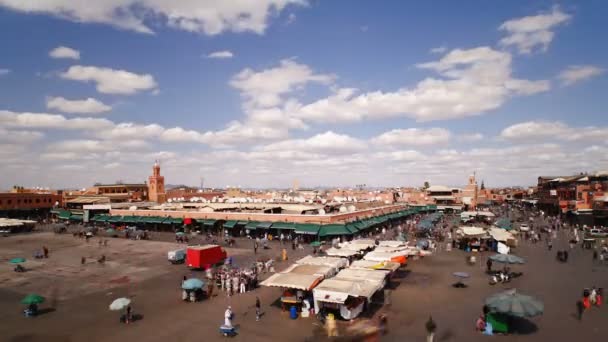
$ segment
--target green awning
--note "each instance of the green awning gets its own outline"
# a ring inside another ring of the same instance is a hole
[[[70,215],[71,217],[71,212],[66,210],[61,210],[58,214],[58,218],[61,219],[69,219]]]
[[[71,215],[69,218],[69,220],[74,221],[82,221],[83,219],[83,215]]]
[[[163,224],[183,224],[183,220],[184,219],[180,218],[167,217],[163,222]]]
[[[299,234],[312,235],[317,235],[319,231],[320,227],[320,225],[316,224],[306,224],[296,223],[295,226],[295,233]]]
[[[163,217],[153,216],[149,216],[144,219],[143,222],[153,224],[161,224],[166,219]]]
[[[272,228],[274,229],[281,230],[295,230],[296,228],[294,223],[288,222],[276,222],[272,224]]]
[[[96,222],[106,222],[108,220],[109,216],[107,215],[95,215],[92,219],[91,217],[91,221]]]
[[[211,219],[206,219],[202,220],[197,220],[201,225],[210,226],[214,226],[214,225],[217,220]]]
[[[274,224],[271,222],[261,222],[257,225],[257,229],[269,229]]]
[[[252,230],[256,230],[259,223],[258,221],[250,221],[245,225],[245,229]]]
[[[363,221],[357,221],[352,224],[360,231],[364,230],[368,228],[368,226],[365,220],[361,220]]]
[[[238,221],[234,220],[227,220],[223,225],[224,228],[233,228],[237,225]]]
[[[319,234],[318,232],[319,237],[333,236],[352,235],[352,232],[349,230],[347,228],[344,224],[327,224],[329,225],[324,225],[320,227]]]
[[[137,216],[125,216],[122,218],[122,222],[127,223],[133,223],[137,222],[137,221],[139,217]]]
[[[108,218],[107,222],[113,223],[122,222],[122,216],[110,216],[112,217]]]
[[[356,224],[351,222],[346,224],[346,228],[354,234],[359,232],[359,230]]]

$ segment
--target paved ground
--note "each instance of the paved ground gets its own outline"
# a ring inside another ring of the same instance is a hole
[[[179,282],[182,276],[190,273],[184,265],[169,265],[165,253],[177,244],[166,242],[111,239],[109,248],[99,247],[94,239],[88,244],[71,236],[37,233],[0,239],[0,281],[0,341],[179,341],[222,340],[218,332],[226,305],[232,305],[240,332],[234,341],[293,341],[320,340],[318,324],[314,318],[291,320],[278,307],[271,305],[281,294],[278,288],[264,288],[229,299],[222,294],[201,303],[183,303],[180,298]],[[397,280],[396,288],[391,290],[391,306],[376,307],[374,313],[385,312],[389,318],[389,331],[383,341],[424,341],[424,323],[431,314],[438,325],[437,341],[489,340],[474,331],[474,324],[486,296],[507,288],[501,285],[490,286],[483,268],[487,255],[481,253],[478,265],[470,266],[465,263],[466,253],[459,251],[441,251],[434,256],[412,262]],[[515,253],[527,259],[527,264],[516,267],[525,274],[508,285],[545,301],[545,314],[528,322],[517,335],[493,337],[505,341],[569,341],[577,338],[587,341],[604,341],[608,333],[608,308],[592,309],[580,322],[574,318],[575,303],[584,287],[598,286],[608,288],[608,267],[593,265],[590,251],[573,250],[568,265],[555,262],[555,250],[567,248],[565,234],[559,236],[553,252],[548,252],[544,244],[534,245],[523,243]],[[122,296],[133,296],[135,312],[144,315],[141,320],[127,326],[118,323],[117,313],[106,310],[112,299]],[[40,293],[49,299],[44,307],[54,310],[32,319],[22,317],[19,301],[23,295],[32,292]],[[45,244],[51,251],[51,258],[40,262],[27,262],[33,270],[24,274],[15,274],[5,261],[16,256],[30,257],[34,250]],[[229,255],[235,255],[237,264],[248,265],[255,258],[248,240],[239,240],[238,248],[228,249]],[[458,270],[471,273],[467,289],[455,289],[450,286],[455,280],[450,275]],[[265,314],[260,322],[255,321],[254,304],[255,296],[260,296]],[[274,242],[271,250],[262,252],[266,258],[279,255],[280,246]],[[109,260],[105,266],[98,265],[94,260],[104,253]],[[310,252],[298,250],[295,256],[290,250],[290,261]],[[81,255],[90,258],[85,266],[80,265]]]

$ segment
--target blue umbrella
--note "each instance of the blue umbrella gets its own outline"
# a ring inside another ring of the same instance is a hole
[[[498,254],[491,256],[488,258],[495,262],[501,263],[514,264],[523,264],[526,262],[523,258],[515,256],[516,255],[506,254]]]
[[[201,289],[204,286],[205,282],[197,278],[192,278],[187,280],[182,283],[182,289],[187,290]]]

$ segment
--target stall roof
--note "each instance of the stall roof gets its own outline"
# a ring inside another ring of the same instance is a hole
[[[482,228],[480,227],[464,226],[466,227],[461,227],[457,229],[457,232],[459,232],[463,235],[469,237],[481,237],[486,235],[486,231]]]
[[[279,273],[289,273],[309,275],[322,276],[325,278],[331,277],[337,273],[337,269],[329,266],[319,265],[311,265],[293,264],[285,270]]]
[[[397,247],[406,246],[406,243],[402,241],[390,240],[387,240],[383,241],[379,241],[379,247]]]
[[[345,279],[331,278],[325,280],[314,289],[313,293],[315,300],[343,304],[349,296],[371,298],[373,294],[382,288],[384,283],[379,281],[356,281]]]
[[[245,225],[245,229],[253,230],[257,229],[257,227],[259,223],[258,221],[250,221]]]
[[[383,270],[358,269],[356,268],[347,268],[342,270],[336,275],[336,279],[349,279],[355,281],[379,281],[384,282],[385,278],[389,273],[389,271]]]
[[[348,265],[348,261],[344,258],[332,257],[314,257],[309,255],[305,257],[296,261],[296,264],[307,265],[319,265],[332,267],[338,269],[346,267]]]
[[[516,238],[511,233],[503,229],[499,228],[491,228],[488,232],[490,236],[494,239],[498,241],[505,242],[508,240]]]
[[[316,287],[324,276],[292,273],[277,273],[272,275],[267,279],[259,284],[261,285],[271,287],[291,288],[295,289],[308,291]]]
[[[321,237],[329,236],[333,236],[352,235],[352,232],[343,224],[327,224],[329,225],[324,225],[320,227],[318,234]]]
[[[325,251],[325,252],[328,256],[339,257],[351,257],[360,253],[356,250],[343,248],[337,249],[339,248],[331,248]]]
[[[273,227],[273,223],[271,222],[259,222],[256,228],[259,229],[267,229],[271,228],[272,225]]]
[[[362,269],[383,270],[394,271],[400,268],[400,263],[388,261],[381,262],[366,260],[355,260],[350,266],[351,269]]]

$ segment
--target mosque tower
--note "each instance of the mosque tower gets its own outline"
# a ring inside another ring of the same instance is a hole
[[[160,176],[160,165],[158,160],[156,160],[153,166],[153,174],[149,177],[148,182],[148,190],[149,200],[161,204],[166,201],[166,197],[164,180],[164,176]]]

